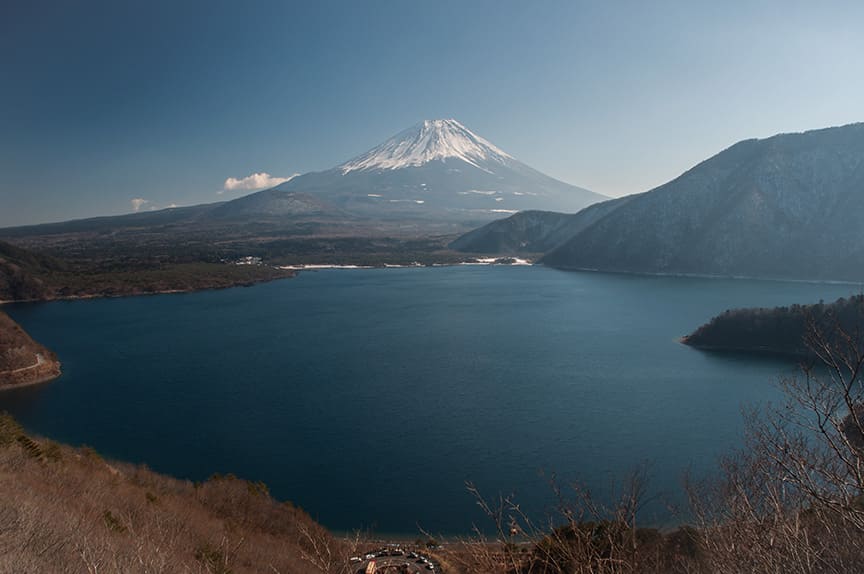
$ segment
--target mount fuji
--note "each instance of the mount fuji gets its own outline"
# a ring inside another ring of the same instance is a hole
[[[33,237],[95,233],[100,237],[118,237],[108,233],[123,230],[137,241],[154,233],[201,237],[294,237],[423,235],[462,232],[519,211],[541,210],[573,213],[609,198],[563,182],[536,171],[452,119],[424,121],[397,134],[371,150],[329,170],[298,175],[280,185],[225,202],[0,230],[3,237]]]
[[[380,145],[330,170],[304,174],[273,188],[232,201],[222,206],[223,213],[237,212],[245,215],[278,216],[277,211],[286,204],[286,198],[314,198],[319,203],[329,205],[343,213],[366,219],[387,220],[408,219],[467,223],[501,218],[518,211],[534,209],[574,212],[607,198],[594,192],[559,181],[527,166],[453,119],[424,121],[395,135]]]

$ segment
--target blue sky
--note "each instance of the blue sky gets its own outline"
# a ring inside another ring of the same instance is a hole
[[[130,212],[137,197],[141,209],[217,201],[242,195],[244,190],[224,191],[224,180],[263,171],[276,176],[331,168],[422,119],[452,117],[522,161],[559,179],[613,196],[648,190],[741,139],[864,121],[863,2],[539,1],[346,0],[342,2],[103,1],[77,2],[27,0],[0,3],[0,226]]]

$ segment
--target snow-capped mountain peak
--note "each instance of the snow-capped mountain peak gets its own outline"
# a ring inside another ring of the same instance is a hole
[[[339,166],[343,175],[353,171],[374,170],[393,170],[408,167],[417,167],[433,161],[454,158],[461,160],[486,172],[491,172],[489,164],[505,164],[514,158],[488,141],[475,134],[454,119],[441,119],[437,120],[427,120],[399,133],[368,152]]]

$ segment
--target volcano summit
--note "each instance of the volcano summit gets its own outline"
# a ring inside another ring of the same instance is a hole
[[[425,121],[399,133],[378,146],[330,170],[302,175],[263,193],[276,197],[278,192],[309,194],[332,204],[348,213],[364,217],[387,220],[406,218],[461,222],[494,219],[520,210],[537,209],[575,212],[606,197],[557,180],[529,167],[452,119]]]

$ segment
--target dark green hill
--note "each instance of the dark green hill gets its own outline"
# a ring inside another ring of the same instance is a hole
[[[792,355],[802,357],[813,357],[814,336],[822,337],[838,348],[845,348],[844,334],[850,335],[852,344],[859,346],[864,345],[864,296],[856,295],[849,298],[842,298],[830,304],[796,305],[786,307],[727,310],[682,339],[683,343],[703,350],[736,351]]]

